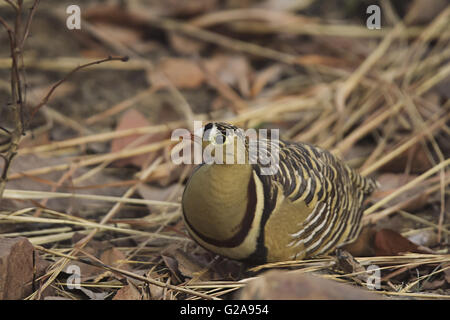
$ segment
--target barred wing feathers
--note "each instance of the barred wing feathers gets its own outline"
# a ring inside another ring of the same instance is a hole
[[[298,232],[291,234],[292,242],[288,245],[305,249],[297,255],[310,256],[326,254],[332,251],[338,246],[354,241],[361,231],[362,205],[365,197],[372,193],[376,186],[376,182],[369,178],[363,177],[327,151],[305,143],[290,143],[280,141],[279,150],[279,168],[275,175],[259,176],[265,185],[271,185],[267,189],[267,204],[274,208],[276,200],[276,188],[282,188],[282,192],[285,198],[305,210],[305,204],[308,211],[306,219],[300,224]]]

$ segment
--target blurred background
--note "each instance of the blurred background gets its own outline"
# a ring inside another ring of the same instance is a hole
[[[76,72],[56,89],[48,102],[33,117],[24,113],[28,129],[10,169],[6,190],[38,191],[35,195],[6,192],[0,207],[4,215],[27,207],[34,209],[23,213],[29,220],[0,220],[0,237],[26,236],[33,244],[67,250],[93,229],[91,222],[119,226],[121,230],[99,229],[94,238],[100,243],[92,251],[99,257],[106,243],[115,249],[111,263],[129,259],[143,262],[119,265],[173,283],[182,283],[192,279],[214,259],[186,237],[179,205],[181,193],[193,166],[178,166],[171,163],[170,154],[174,144],[169,138],[175,128],[192,128],[194,120],[229,122],[244,128],[279,128],[282,139],[312,143],[332,151],[363,174],[377,178],[382,187],[371,197],[370,204],[378,204],[367,211],[365,223],[372,226],[359,254],[373,256],[395,255],[405,251],[421,252],[418,245],[443,255],[448,253],[449,181],[448,165],[442,165],[450,156],[450,63],[450,7],[445,0],[384,1],[258,0],[155,0],[87,1],[41,1],[35,13],[23,54],[26,106],[31,111],[57,82],[77,66],[110,56],[129,56],[128,62],[108,61]],[[10,71],[11,64],[8,34],[0,29],[0,126],[10,130],[14,127],[11,108]],[[237,279],[235,266],[230,261],[223,261],[203,276],[202,280]],[[429,280],[429,289],[448,295],[448,284],[441,273]],[[398,283],[411,281],[413,271],[407,270],[388,279],[385,290],[393,290]],[[65,11],[71,5],[80,6],[80,29],[71,30],[66,26],[74,13]],[[6,1],[0,1],[0,16],[12,25],[15,13]],[[437,266],[447,269],[450,261],[446,258],[431,265],[424,262],[420,274],[430,273]],[[379,21],[366,10],[372,4],[380,9],[380,29],[369,29],[368,24]],[[115,209],[110,201],[100,197],[121,197],[140,200],[122,203]],[[55,229],[54,221],[39,221],[39,217],[61,219],[62,229]],[[411,188],[392,198],[387,198],[412,180]],[[91,281],[101,273],[89,269],[84,280]],[[158,291],[151,293],[160,298],[176,298],[178,293],[164,296]],[[111,286],[104,297],[114,295],[118,288]],[[196,256],[186,258],[186,248],[191,248]],[[46,260],[53,264],[57,257],[47,253]],[[395,235],[379,232],[386,228],[395,231]],[[24,1],[24,8],[29,8],[34,1]],[[75,216],[82,225],[70,224]],[[55,198],[54,193],[65,193],[64,198]],[[419,176],[434,168],[433,175]],[[322,272],[333,273],[324,266]],[[57,291],[65,291],[60,284]]]

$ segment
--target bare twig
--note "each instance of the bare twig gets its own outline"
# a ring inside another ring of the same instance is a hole
[[[14,2],[10,0],[5,1],[12,6],[16,12],[14,25],[14,29],[0,16],[0,23],[6,29],[9,39],[11,58],[11,86],[12,104],[15,128],[9,133],[10,139],[8,148],[2,156],[5,162],[0,175],[0,203],[2,198],[8,176],[8,171],[11,165],[12,160],[17,153],[18,147],[21,139],[24,134],[26,129],[39,109],[46,104],[55,90],[59,86],[78,71],[93,65],[115,60],[127,61],[129,57],[114,57],[110,56],[106,58],[81,65],[75,68],[59,81],[53,85],[46,95],[37,105],[33,107],[28,118],[28,122],[24,124],[24,115],[25,103],[24,99],[25,91],[23,88],[24,76],[19,73],[24,68],[23,63],[23,48],[30,31],[31,23],[40,0],[35,0],[26,19],[25,26],[22,30],[22,17],[23,1]]]
[[[71,71],[64,77],[53,85],[45,97],[35,106],[33,108],[31,112],[31,119],[41,107],[46,104],[57,87],[59,86],[66,81],[75,73],[80,70],[88,67],[94,65],[99,64],[110,61],[120,61],[124,62],[128,61],[129,58],[127,56],[123,56],[115,57],[109,56],[109,57],[91,62],[81,65],[75,68]]]

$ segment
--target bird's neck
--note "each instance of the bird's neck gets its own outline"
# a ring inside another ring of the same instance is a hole
[[[193,178],[196,186],[194,191],[187,190],[187,192],[192,192],[186,199],[197,199],[196,203],[187,203],[186,211],[188,220],[192,223],[193,227],[206,236],[221,240],[225,240],[231,238],[239,231],[243,219],[246,213],[249,199],[248,190],[252,175],[252,167],[248,164],[214,164],[202,166]]]
[[[230,194],[237,194],[241,192],[240,188],[244,188],[246,189],[252,173],[251,165],[247,164],[215,164],[206,166],[206,174],[211,182],[212,184],[221,186],[220,191],[221,193]]]

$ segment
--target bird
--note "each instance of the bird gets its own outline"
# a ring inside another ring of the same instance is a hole
[[[221,163],[212,162],[207,159],[194,169],[186,184],[181,200],[184,224],[191,238],[202,247],[220,256],[254,265],[281,261],[300,260],[329,255],[339,248],[356,240],[362,228],[363,203],[378,186],[376,180],[361,175],[327,150],[306,143],[294,142],[264,137],[250,137],[244,134],[244,130],[225,122],[212,122],[204,125],[201,140],[202,150],[222,150],[217,153],[210,151],[210,157],[221,155],[225,160]],[[251,152],[255,144],[271,155],[277,154],[276,170],[267,174],[268,165],[258,160]],[[243,146],[244,152],[239,163],[235,146]],[[225,150],[226,145],[232,145],[231,152]]]

